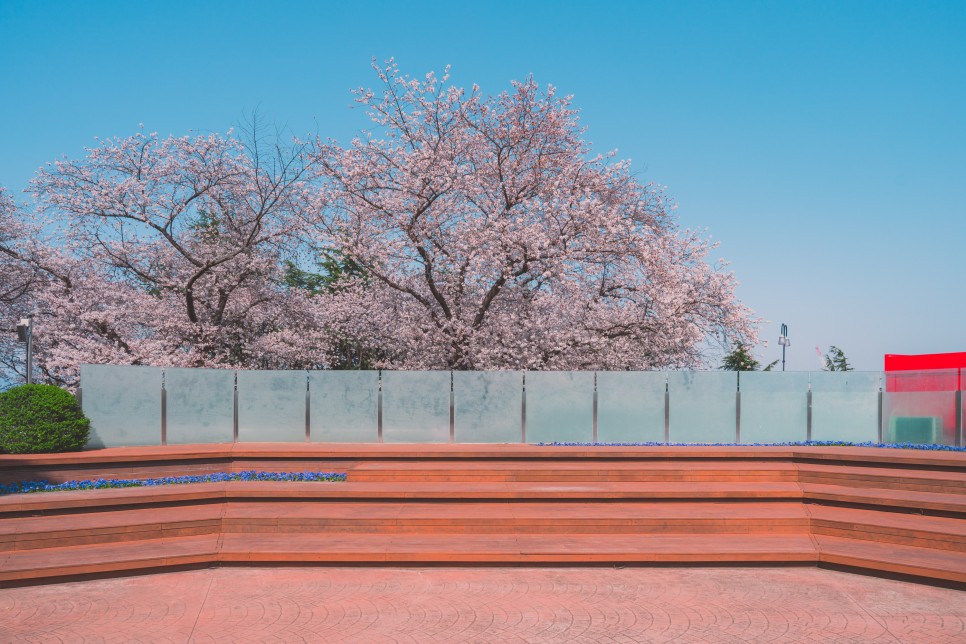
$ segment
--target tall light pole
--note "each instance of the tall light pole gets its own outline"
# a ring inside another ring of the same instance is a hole
[[[790,347],[791,343],[788,337],[788,328],[786,324],[782,322],[781,327],[780,336],[778,342],[782,347],[782,371],[785,372],[785,355],[786,347]]]
[[[33,380],[32,375],[32,332],[33,314],[29,314],[27,318],[22,318],[17,326],[18,339],[22,342],[26,343],[26,384],[32,384]]]

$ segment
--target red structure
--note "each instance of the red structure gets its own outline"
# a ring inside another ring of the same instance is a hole
[[[885,399],[883,432],[887,441],[926,443],[939,443],[947,445],[962,445],[964,423],[963,392],[966,387],[966,352],[913,355],[885,355]]]
[[[909,355],[886,354],[885,359],[886,384],[885,391],[890,392],[962,391],[965,384],[963,374],[966,369],[966,352],[952,353]]]

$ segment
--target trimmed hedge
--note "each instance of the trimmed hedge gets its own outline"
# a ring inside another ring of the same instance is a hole
[[[33,384],[14,387],[0,394],[0,452],[15,454],[46,453],[81,451],[88,442],[90,422],[84,415],[75,397],[71,393],[52,385]]]

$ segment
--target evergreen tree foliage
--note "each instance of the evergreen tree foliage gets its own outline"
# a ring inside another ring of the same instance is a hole
[[[733,350],[724,357],[720,368],[729,371],[755,371],[759,369],[760,363],[755,359],[746,345],[740,341],[735,343]]]
[[[832,344],[824,357],[826,371],[850,371],[854,369],[849,364],[843,350]]]

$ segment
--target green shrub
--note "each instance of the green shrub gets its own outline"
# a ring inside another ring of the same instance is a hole
[[[67,391],[51,385],[32,384],[15,387],[0,394],[0,451],[15,454],[81,451],[88,441],[90,421],[84,415],[75,397]]]

